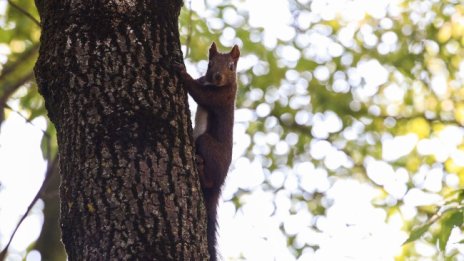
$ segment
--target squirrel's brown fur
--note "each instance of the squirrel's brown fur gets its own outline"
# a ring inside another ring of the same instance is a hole
[[[228,171],[232,156],[233,132],[235,101],[237,88],[236,73],[237,64],[240,54],[239,48],[236,44],[229,53],[219,53],[214,42],[209,49],[209,62],[206,75],[195,80],[187,73],[184,65],[179,65],[180,75],[183,82],[189,93],[198,105],[194,133],[197,157],[197,164],[200,175],[201,183],[204,197],[208,214],[208,245],[211,261],[217,260],[216,245],[217,207],[219,196]]]

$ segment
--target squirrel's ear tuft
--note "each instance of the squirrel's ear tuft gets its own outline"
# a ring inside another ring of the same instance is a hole
[[[231,57],[235,60],[239,60],[238,59],[240,55],[240,51],[238,46],[236,45],[235,44],[230,53]]]
[[[217,48],[215,42],[213,42],[209,50],[209,56],[211,57],[218,53]]]

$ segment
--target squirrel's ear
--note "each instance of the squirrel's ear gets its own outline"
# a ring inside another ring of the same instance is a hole
[[[231,57],[235,60],[239,60],[238,59],[240,55],[240,51],[238,46],[236,45],[235,44],[230,53]]]
[[[217,48],[215,42],[213,42],[209,50],[209,56],[211,57],[218,53]]]

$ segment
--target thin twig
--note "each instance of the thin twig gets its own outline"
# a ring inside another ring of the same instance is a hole
[[[20,57],[17,57],[15,61],[10,61],[6,64],[5,64],[0,73],[0,81],[4,79],[12,73],[15,72],[18,67],[23,64],[25,60],[29,60],[32,56],[35,56],[39,48],[39,44],[35,43],[34,45],[22,53]]]
[[[9,109],[10,110],[18,115],[26,121],[26,122],[40,130],[43,134],[49,141],[50,142],[51,137],[49,133],[45,130],[41,129],[40,127],[36,125],[28,118],[18,111],[12,108],[7,104],[5,104],[5,108]],[[47,146],[52,146],[49,144],[47,144]],[[50,148],[46,148],[49,150],[50,150]],[[48,159],[50,158],[49,156]]]
[[[10,0],[7,0],[7,1],[11,6],[15,8],[20,12],[25,15],[33,21],[37,26],[41,27],[41,26],[40,22],[27,11]]]
[[[188,25],[188,30],[186,42],[186,50],[185,57],[183,58],[187,58],[189,55],[190,45],[191,41],[192,29],[192,0],[190,0],[189,3],[189,8]]]
[[[5,86],[2,94],[0,97],[0,109],[3,104],[6,104],[6,102],[11,95],[19,88],[30,81],[34,78],[34,74],[31,70],[31,72],[20,79],[16,82],[14,84]]]
[[[41,196],[43,192],[47,186],[49,181],[57,166],[58,162],[57,157],[56,157],[50,162],[49,162],[47,170],[45,174],[45,178],[39,190],[32,201],[29,205],[26,211],[19,221],[14,230],[7,244],[3,250],[0,254],[0,260],[4,260],[6,256],[9,247],[17,231],[22,223],[26,218],[30,212],[32,208]]]
[[[0,125],[1,125],[4,119],[4,115],[3,113],[5,108],[7,108],[12,109],[5,103],[8,99],[18,88],[22,86],[26,83],[33,79],[33,72],[29,72],[31,73],[27,75],[20,79],[12,85],[9,85],[5,86],[2,94],[0,97]]]

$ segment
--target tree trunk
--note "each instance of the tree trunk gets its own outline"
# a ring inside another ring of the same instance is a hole
[[[61,221],[63,241],[70,260],[207,260],[206,216],[197,172],[194,163],[194,154],[186,92],[180,87],[173,63],[182,61],[178,29],[178,18],[182,4],[181,0],[106,0],[36,0],[42,23],[42,30],[40,53],[35,69],[40,92],[44,96],[49,116],[57,128],[61,173]]]

